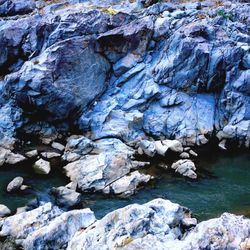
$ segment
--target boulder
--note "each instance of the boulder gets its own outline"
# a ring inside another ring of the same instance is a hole
[[[55,158],[61,157],[61,154],[56,152],[42,152],[41,155],[44,159],[49,160]]]
[[[6,206],[2,204],[0,204],[0,218],[5,217],[10,215],[11,213],[10,209]]]
[[[61,207],[64,207],[69,208],[74,206],[80,203],[81,199],[81,194],[73,190],[66,187],[60,186],[62,187],[53,188],[51,189],[51,193],[53,196],[57,205]]]
[[[111,189],[107,187],[111,185],[116,181],[129,174],[133,170],[141,167],[148,163],[135,161],[133,158],[135,151],[131,148],[122,142],[118,139],[103,139],[95,142],[95,149],[89,154],[82,156],[80,160],[72,162],[65,166],[66,173],[73,183],[76,183],[79,189],[84,192],[92,190],[95,191],[103,191],[105,188],[105,192],[110,191],[111,193]],[[130,189],[130,185],[126,186]]]
[[[135,172],[131,172],[130,174],[123,177],[122,177],[116,181],[114,181],[114,182],[102,191],[105,193],[113,193],[117,195],[124,196],[126,196],[134,194],[137,188],[142,185],[145,184],[150,181],[153,177],[149,175],[143,174],[142,174],[138,171],[133,171]]]
[[[0,233],[1,237],[10,237],[14,238],[17,244],[22,246],[25,249],[33,250],[54,249],[59,249],[65,246],[78,230],[81,230],[91,225],[95,221],[95,217],[92,211],[89,209],[76,210],[65,212],[57,207],[52,205],[51,203],[46,203],[46,204],[28,212],[24,212],[14,215],[3,220]]]
[[[56,142],[54,142],[51,144],[52,148],[56,149],[62,152],[63,150],[64,152],[65,146],[60,143]]]
[[[49,174],[51,170],[50,164],[51,163],[42,159],[40,159],[34,163],[33,167],[34,171],[38,174],[45,175]]]
[[[35,148],[34,150],[29,151],[24,154],[29,158],[33,158],[38,156],[38,152]]]
[[[194,163],[190,160],[180,160],[172,164],[171,168],[175,170],[175,172],[176,172],[184,176],[192,179],[196,179],[197,178],[197,174],[195,172],[196,168]]]
[[[19,191],[23,183],[24,179],[21,177],[17,177],[15,178],[8,184],[7,188],[7,192],[12,192]]]

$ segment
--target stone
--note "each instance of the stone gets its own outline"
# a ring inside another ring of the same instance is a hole
[[[165,156],[166,153],[168,149],[168,146],[166,145],[162,145],[164,144],[160,141],[155,141],[155,146],[157,154],[164,156]]]
[[[51,193],[53,196],[57,205],[61,207],[64,207],[69,208],[75,206],[80,203],[81,199],[81,194],[71,189],[62,186],[62,187],[53,188],[51,189]]]
[[[187,159],[190,158],[189,154],[187,152],[183,152],[178,156],[183,159]]]
[[[175,172],[176,172],[184,176],[188,177],[192,179],[196,179],[197,178],[197,174],[195,172],[196,168],[194,163],[190,160],[180,160],[172,164],[171,168],[175,170]]]
[[[61,157],[61,154],[56,152],[43,152],[42,151],[41,156],[47,160],[49,160],[53,158],[56,158]]]
[[[7,188],[7,192],[12,192],[19,191],[23,183],[24,179],[21,177],[17,177],[15,178],[8,184]]]
[[[45,175],[49,174],[51,170],[50,164],[49,162],[42,159],[40,159],[34,163],[33,167],[34,171],[38,174]]]
[[[141,142],[140,140],[139,146],[142,150],[147,156],[152,157],[155,155],[156,151],[155,145],[154,142],[146,141],[147,140],[142,140]]]
[[[195,151],[191,150],[189,150],[189,154],[195,157],[199,156],[198,155]]]
[[[38,156],[38,152],[35,148],[34,150],[29,151],[24,154],[29,158],[33,158]]]
[[[51,144],[52,148],[56,149],[62,152],[63,150],[64,152],[65,146],[60,143],[56,142],[54,142]]]
[[[226,139],[222,140],[221,142],[219,142],[218,146],[220,149],[225,151],[226,149],[227,151],[226,144]]]
[[[171,151],[179,153],[182,153],[183,151],[183,147],[181,143],[182,142],[180,142],[177,140],[165,140],[161,142],[163,143],[162,144],[168,147]]]
[[[23,155],[16,153],[11,152],[11,150],[9,149],[4,148],[0,147],[0,166],[4,165],[2,164],[7,164],[14,165],[18,164],[26,160],[26,159]]]
[[[0,204],[0,218],[2,218],[10,215],[11,213],[10,209],[6,206],[2,204]]]
[[[113,193],[117,195],[123,196],[128,196],[134,194],[137,188],[142,185],[147,183],[148,182],[152,179],[152,176],[144,174],[139,173],[139,171],[133,171],[135,172],[131,172],[130,174],[123,177],[114,182],[102,191],[105,193]]]
[[[135,151],[130,147],[125,144],[118,139],[107,139],[109,138],[95,141],[95,149],[89,154],[83,156],[78,160],[70,163],[64,167],[67,175],[73,183],[77,184],[77,186],[83,193],[90,190],[99,191],[107,190],[111,191],[111,189],[107,187],[113,184],[112,183],[129,174],[133,170],[144,166],[149,163],[135,161],[133,158]],[[129,184],[127,187],[130,188]]]
[[[65,212],[57,207],[52,205],[51,203],[46,203],[46,204],[30,211],[17,214],[3,220],[0,235],[3,237],[9,236],[10,237],[15,238],[16,242],[25,249],[35,250],[41,250],[45,248],[50,249],[59,249],[65,246],[78,230],[81,230],[88,227],[95,221],[95,217],[92,211],[89,209],[76,210]]]

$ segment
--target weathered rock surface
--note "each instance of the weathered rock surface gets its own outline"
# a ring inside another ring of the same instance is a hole
[[[74,206],[78,204],[81,200],[81,194],[71,189],[61,186],[63,187],[52,188],[51,193],[55,199],[56,204],[59,206],[69,208]]]
[[[13,237],[18,245],[23,246],[23,248],[28,250],[59,249],[65,246],[77,231],[85,228],[92,224],[95,220],[95,217],[93,213],[90,209],[75,210],[67,212],[62,211],[58,207],[54,206],[50,203],[46,203],[46,204],[36,209],[9,217],[1,221],[1,227],[0,236],[6,236]]]
[[[197,174],[195,172],[196,168],[194,163],[190,160],[186,160],[187,159],[183,160],[179,160],[176,162],[172,164],[171,168],[175,170],[175,172],[176,172],[184,176],[192,179],[196,179],[197,178]]]
[[[7,188],[7,192],[14,192],[20,190],[20,189],[22,185],[24,180],[23,177],[18,177],[14,178],[8,185]]]
[[[104,139],[95,142],[94,149],[91,154],[83,155],[80,159],[70,163],[65,166],[66,173],[73,183],[76,183],[79,189],[83,191],[99,191],[112,192],[112,184],[114,188],[119,186],[119,182],[117,183],[115,182],[127,175],[132,171],[143,166],[148,163],[135,161],[133,158],[135,151],[131,148],[117,139]],[[137,186],[134,184],[139,184],[142,182],[146,182],[147,177],[136,172],[136,181],[133,177],[133,175],[120,181],[126,181],[127,185],[126,186],[128,190],[123,189],[123,193],[127,191],[132,192],[132,187],[134,188]],[[114,192],[119,192],[117,187],[117,191],[114,190]],[[131,182],[134,182],[133,186]]]

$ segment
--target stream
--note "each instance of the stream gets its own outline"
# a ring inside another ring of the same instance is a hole
[[[198,173],[198,180],[189,180],[163,171],[162,169],[152,165],[146,172],[153,174],[157,178],[147,186],[138,191],[136,194],[128,198],[106,197],[100,194],[83,194],[83,205],[92,209],[95,213],[97,218],[101,218],[106,214],[118,208],[134,203],[139,203],[141,204],[156,198],[170,199],[172,202],[176,202],[191,209],[194,216],[201,220],[209,219],[220,215],[224,212],[231,212],[237,214],[242,214],[250,218],[250,155],[247,153],[237,153],[239,154],[215,155],[211,154],[210,156],[195,161]],[[10,167],[0,167],[0,204],[5,204],[14,212],[17,207],[23,206],[37,196],[46,195],[51,187],[65,185],[69,181],[61,175],[58,170],[54,170],[49,176],[40,176],[33,173],[32,168],[28,166]],[[8,183],[16,176],[23,176],[26,184],[33,187],[21,194],[9,194],[5,191]]]

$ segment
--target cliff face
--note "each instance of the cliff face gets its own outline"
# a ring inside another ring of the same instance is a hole
[[[45,134],[66,131],[73,125],[90,134],[92,139],[107,137],[116,137],[128,142],[141,138],[175,138],[187,145],[203,145],[213,136],[217,136],[224,146],[225,140],[232,139],[247,147],[249,146],[249,107],[250,103],[249,94],[250,55],[249,50],[249,5],[230,2],[218,2],[216,6],[209,1],[185,3],[158,3],[154,4],[149,1],[129,3],[125,1],[116,2],[90,1],[45,2],[41,1],[13,1],[0,1],[0,10],[2,17],[0,25],[1,71],[1,113],[0,134],[3,141],[12,143],[17,130],[29,134]]]

